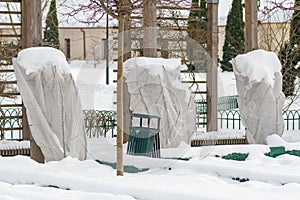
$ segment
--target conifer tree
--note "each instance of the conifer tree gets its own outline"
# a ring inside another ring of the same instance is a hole
[[[189,16],[188,29],[188,35],[189,37],[187,43],[187,56],[188,60],[192,63],[193,67],[197,69],[204,70],[206,66],[206,58],[205,51],[207,40],[206,31],[207,33],[207,15],[206,0],[192,0],[191,8]]]
[[[296,44],[297,48],[300,44],[300,0],[295,0],[295,8],[292,19],[291,23],[290,32],[290,41],[291,45],[295,46]]]
[[[299,69],[295,68],[298,63],[300,60],[300,10],[296,9],[295,9],[292,17],[290,29],[290,34],[289,43],[286,43],[284,47],[282,49],[279,54],[279,58],[281,62],[282,66],[283,84],[283,93],[287,96],[292,96],[294,93],[296,76],[299,75]],[[295,0],[295,8],[299,7],[300,5],[300,0]]]
[[[243,10],[241,0],[233,0],[232,3],[231,9],[227,17],[227,21],[225,31],[225,39],[223,47],[223,57],[221,63],[221,68],[225,71],[233,71],[232,66],[231,60],[239,54],[245,53],[244,52],[244,41],[245,43],[244,31]]]
[[[58,21],[56,5],[56,0],[51,0],[51,2],[48,13],[46,19],[46,27],[44,33],[44,42],[46,46],[51,46],[58,49],[59,47],[59,40],[58,25]]]

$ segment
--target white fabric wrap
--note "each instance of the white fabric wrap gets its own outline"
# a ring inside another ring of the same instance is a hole
[[[280,63],[277,57],[274,53],[260,50],[256,50],[247,54],[237,56],[233,61],[233,67],[236,80],[238,95],[238,103],[242,122],[246,129],[246,136],[249,143],[252,144],[256,143],[261,144],[266,144],[266,139],[269,135],[276,134],[280,136],[283,134],[284,126],[282,111],[284,104],[285,97],[282,91],[282,76],[280,71],[281,67]],[[277,66],[279,62],[280,67]],[[274,68],[271,68],[273,64]],[[269,67],[271,69],[265,69]]]
[[[57,50],[50,48],[43,48],[31,48],[22,53],[22,50],[19,57],[13,60],[13,64],[18,82],[18,86],[27,112],[28,121],[32,136],[37,144],[41,149],[46,161],[60,160],[67,156],[75,157],[81,160],[86,159],[86,138],[84,130],[84,120],[80,98],[72,76],[69,72],[64,70],[62,65],[68,65],[65,59],[61,58],[63,54]],[[40,57],[38,51],[46,55]]]
[[[127,60],[124,64],[124,75],[130,96],[130,110],[135,113],[154,115],[161,117],[160,140],[162,148],[171,147],[177,147],[182,141],[189,144],[191,137],[195,130],[196,126],[195,115],[195,108],[194,99],[188,87],[180,82],[180,59],[146,58],[142,57],[140,58],[134,58]]]

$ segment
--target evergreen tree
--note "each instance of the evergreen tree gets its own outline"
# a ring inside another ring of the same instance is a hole
[[[294,67],[293,66],[291,56],[292,58],[292,52],[291,45],[288,43],[286,43],[281,49],[280,53],[279,54],[279,58],[281,62],[282,66],[282,72],[281,70],[283,77],[283,86],[282,90],[286,97],[291,96],[293,95],[295,87],[294,84],[294,82],[296,78],[295,73],[296,71]]]
[[[44,42],[46,46],[51,46],[58,49],[59,47],[59,39],[58,26],[58,22],[56,4],[56,0],[52,0],[49,9],[49,11],[46,18],[46,28],[44,32]]]
[[[294,11],[291,23],[290,32],[290,41],[291,45],[294,45],[299,46],[300,44],[300,9],[299,11],[300,4],[300,0],[295,0],[295,7],[296,8]]]
[[[227,17],[227,21],[225,31],[225,40],[223,48],[223,57],[221,63],[221,68],[225,71],[233,71],[232,66],[231,60],[239,54],[244,53],[244,41],[245,43],[244,31],[243,10],[241,0],[233,0],[232,3],[231,9]]]
[[[206,0],[192,0],[190,13],[189,15],[188,30],[187,53],[187,57],[190,63],[192,64],[193,68],[204,70],[206,66],[206,58],[205,51],[207,40],[206,31],[207,33],[207,15]]]
[[[299,75],[299,69],[294,68],[298,63],[300,60],[300,11],[297,9],[295,9],[292,17],[290,29],[290,36],[289,43],[286,43],[279,53],[279,58],[281,62],[282,66],[283,84],[283,93],[287,96],[292,96],[294,93],[296,76]],[[296,7],[300,6],[300,0],[296,0],[295,3],[295,7]]]

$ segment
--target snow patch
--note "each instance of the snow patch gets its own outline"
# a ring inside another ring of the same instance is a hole
[[[12,149],[26,149],[30,148],[30,142],[25,140],[21,141],[12,141],[4,140],[0,140],[0,148],[1,150]]]

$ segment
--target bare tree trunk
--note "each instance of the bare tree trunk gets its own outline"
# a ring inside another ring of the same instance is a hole
[[[257,49],[258,49],[258,37],[257,32],[258,14],[257,1],[247,0],[245,0],[245,40],[246,38],[245,51],[248,52]]]
[[[130,132],[130,127],[129,129],[130,123],[130,113],[131,115],[130,106],[130,95],[128,91],[128,87],[125,81],[125,77],[124,79],[123,90],[123,143],[125,143],[128,141],[128,137]],[[128,14],[124,16],[124,61],[125,61],[131,58],[131,17],[130,19],[131,11],[130,13],[126,13]],[[131,5],[131,1],[130,0],[126,0],[125,2]]]
[[[157,0],[143,0],[143,26],[144,30],[143,47],[143,55],[147,57],[157,57],[157,40],[158,30],[156,12],[156,4]]]
[[[128,15],[125,15],[124,18],[124,61],[125,61],[131,58],[131,19],[130,17],[131,13],[128,13]],[[129,0],[128,2],[130,2]]]
[[[22,49],[30,47],[41,46],[42,44],[42,24],[41,5],[41,1],[39,0],[23,0],[22,3]],[[44,156],[39,146],[37,145],[32,136],[30,130],[27,120],[26,111],[25,112],[25,107],[23,104],[23,135],[24,133],[26,139],[30,138],[30,157],[34,160],[41,163],[44,163]]]
[[[208,7],[207,16],[208,20],[207,29],[207,50],[208,54],[207,75],[207,132],[216,131],[218,130],[218,126],[217,119],[218,115],[217,111],[218,89],[218,75],[217,71],[218,51],[218,1],[208,1],[207,9]]]
[[[123,134],[124,136],[123,129],[124,129],[123,122],[123,88],[124,86],[123,81],[124,83],[123,76],[123,61],[124,57],[123,52],[124,54],[124,48],[123,44],[124,40],[124,32],[123,34],[124,28],[124,16],[122,13],[119,17],[119,22],[118,43],[118,60],[117,89],[117,176],[123,176]]]
[[[125,81],[125,80],[124,76],[123,91],[123,143],[124,143],[128,142],[128,138],[130,131],[130,127],[129,129],[130,123],[130,116],[131,112],[130,109],[130,95],[128,91],[128,87]],[[123,62],[131,58],[131,20],[130,16],[131,14],[131,10],[130,8],[124,17],[124,43]],[[125,4],[127,5],[131,5],[131,0],[125,0]]]

